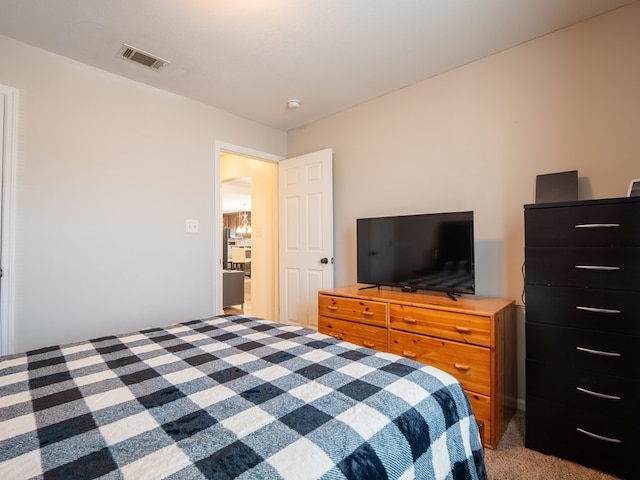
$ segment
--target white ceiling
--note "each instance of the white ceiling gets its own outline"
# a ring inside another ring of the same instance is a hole
[[[285,131],[311,122],[387,93],[637,0],[106,0],[0,0],[0,33],[21,41],[105,70],[218,107],[223,110]],[[154,71],[115,56],[124,42],[172,62],[161,71]],[[296,110],[288,110],[285,103],[292,98],[301,99],[302,107]]]
[[[232,180],[221,182],[222,213],[230,213],[244,211],[251,211],[251,176],[241,177]]]

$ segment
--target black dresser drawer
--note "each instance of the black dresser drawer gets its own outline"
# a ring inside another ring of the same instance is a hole
[[[526,358],[548,364],[552,368],[572,370],[577,369],[582,369],[611,376],[633,379],[638,379],[640,375],[640,337],[630,336],[526,322]]]
[[[525,447],[544,453],[563,457],[591,467],[602,469],[627,479],[640,479],[640,471],[635,463],[638,453],[638,416],[633,416],[624,421],[613,420],[607,416],[607,412],[597,411],[586,411],[568,408],[562,405],[527,395],[526,430]]]
[[[600,247],[596,248],[582,247],[526,247],[525,255],[526,283],[531,284],[570,286],[587,288],[606,289],[640,290],[640,247]]]
[[[545,208],[531,208],[526,210],[525,219],[525,246],[640,246],[640,223],[638,219],[638,203],[632,199],[624,202]]]
[[[640,378],[632,379],[611,376],[586,369],[576,368],[564,368],[555,364],[545,363],[527,359],[526,364],[527,388],[527,394],[542,399],[561,404],[566,408],[597,412],[607,412],[608,416],[614,419],[626,421],[631,416],[637,416],[638,405],[640,405]]]
[[[525,291],[526,295],[526,316],[527,322],[540,323],[640,336],[640,293],[636,291],[593,289],[528,284]]]

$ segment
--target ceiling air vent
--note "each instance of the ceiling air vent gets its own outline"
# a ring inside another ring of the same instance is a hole
[[[161,69],[170,63],[169,61],[153,55],[149,53],[127,44],[123,44],[118,53],[118,56],[131,61],[155,70],[159,70]]]

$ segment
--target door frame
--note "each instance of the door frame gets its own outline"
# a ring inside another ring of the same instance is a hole
[[[285,157],[264,152],[233,144],[217,140],[216,139],[214,149],[214,185],[213,194],[214,220],[213,233],[214,285],[216,286],[214,293],[213,308],[214,314],[218,315],[223,313],[222,304],[222,286],[223,276],[222,253],[222,225],[223,219],[221,205],[221,191],[220,158],[222,152],[253,158],[264,161],[277,163],[285,158]],[[277,248],[277,231],[276,233],[276,249]],[[274,302],[278,301],[278,298],[274,298]],[[276,304],[276,314],[278,309]],[[278,291],[275,296],[278,297]]]
[[[15,268],[15,242],[16,197],[18,110],[18,99],[19,93],[16,88],[0,85],[0,96],[3,100],[3,107],[0,112],[3,116],[3,139],[0,144],[0,164],[1,168],[0,183],[1,198],[0,203],[1,212],[0,265],[3,272],[2,285],[0,289],[0,355],[15,353]]]

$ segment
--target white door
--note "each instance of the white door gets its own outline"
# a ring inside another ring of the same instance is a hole
[[[279,163],[280,267],[280,323],[295,324],[316,329],[318,324],[318,290],[332,288],[334,280],[333,251],[333,193],[332,148],[284,160]]]
[[[14,353],[14,313],[15,284],[13,272],[15,245],[15,176],[16,166],[18,93],[17,89],[0,84],[0,267],[3,273],[0,291],[0,355]]]
[[[3,225],[2,218],[2,196],[3,172],[4,142],[4,128],[5,102],[4,95],[0,94],[0,291],[1,293],[2,285],[1,279],[2,275],[2,267],[4,264],[2,261],[2,229]],[[3,328],[0,328],[0,345],[4,344]],[[2,325],[1,316],[0,318],[0,325]],[[0,292],[0,300],[3,298]],[[2,311],[0,304],[0,312]]]

